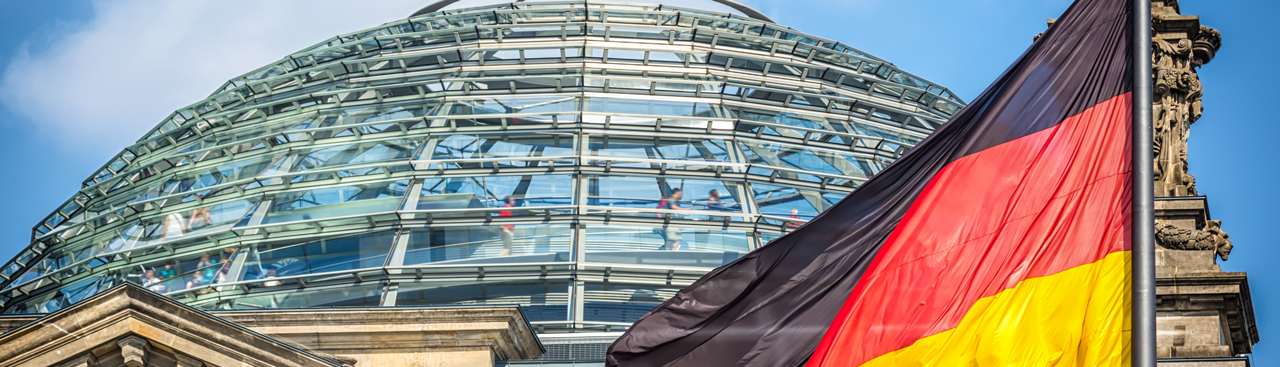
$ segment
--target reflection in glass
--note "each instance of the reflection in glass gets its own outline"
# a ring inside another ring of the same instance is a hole
[[[752,182],[751,186],[756,204],[762,214],[767,215],[786,217],[796,216],[800,219],[809,220],[844,198],[847,194],[773,185]],[[792,212],[793,208],[796,212]]]
[[[443,160],[513,158],[561,157],[574,155],[575,136],[568,134],[528,134],[522,135],[500,134],[457,134],[434,138],[438,141],[432,151],[423,153],[420,159]],[[549,165],[545,160],[527,159],[505,161],[495,160],[485,162],[455,162],[443,163],[444,169],[465,168],[492,168],[495,164],[501,167],[536,167]],[[556,165],[572,165],[573,157],[555,159]],[[433,163],[428,168],[436,170],[437,164]]]
[[[460,209],[465,208],[492,208],[503,207],[507,197],[514,199],[514,207],[530,207],[572,205],[573,187],[572,175],[556,175],[490,176],[468,177],[430,178],[424,179],[416,210]]]
[[[694,170],[714,170],[715,166],[709,165],[687,164],[683,162],[733,162],[735,154],[733,147],[722,139],[630,136],[622,135],[591,136],[589,144],[590,155],[611,158],[611,167],[624,167],[660,169],[663,162],[645,162],[636,160],[674,160],[680,163],[666,163],[668,169]],[[595,165],[604,165],[603,161],[596,161]]]
[[[168,214],[148,218],[124,227],[118,236],[98,239],[93,246],[99,250],[94,256],[147,247],[157,244],[182,239],[201,238],[205,235],[226,230],[247,214],[259,200],[256,196],[246,199],[238,200],[190,209],[174,211]]]
[[[407,161],[422,140],[421,138],[408,138],[406,139],[392,139],[374,142],[365,142],[346,145],[297,150],[286,156],[263,173],[263,175],[273,175],[287,173],[294,173],[331,168],[342,166],[385,162],[400,159]],[[318,174],[306,176],[299,176],[292,181],[297,182],[333,178],[328,174]],[[344,172],[344,176],[356,176],[381,171],[376,168],[366,168],[358,172]]]
[[[485,282],[409,282],[399,283],[396,301],[396,306],[425,305],[473,305],[496,304],[519,304],[530,322],[547,321],[568,321],[568,280],[534,280],[532,281]]]
[[[615,114],[627,114],[657,116],[670,116],[663,118],[678,117],[686,118],[673,120],[699,120],[689,118],[733,118],[732,114],[720,104],[713,104],[702,102],[655,100],[593,97],[584,99],[584,111],[589,112]],[[649,117],[632,117],[612,115],[610,119],[610,123],[623,124],[640,124],[651,125],[657,120]],[[583,115],[584,122],[604,123],[606,117],[602,115]]]
[[[132,202],[138,202],[189,191],[200,190],[220,184],[251,178],[263,171],[274,161],[275,156],[265,155],[254,159],[250,159],[223,164],[212,168],[188,173],[157,183]],[[218,193],[210,192],[198,193],[205,197],[210,197]],[[225,188],[219,191],[228,190]]]
[[[626,176],[614,175],[587,175],[588,194],[587,205],[632,208],[657,209],[672,209],[666,204],[673,204],[696,211],[707,211],[733,213],[745,212],[740,199],[743,186],[740,182],[724,180],[704,180],[673,177]],[[665,200],[675,189],[681,189],[681,198]],[[680,214],[691,219],[700,217]]]
[[[285,308],[338,307],[347,307],[376,306],[380,305],[384,285],[380,284],[352,286],[348,285],[319,290],[309,290],[253,296],[245,296],[224,301],[217,306],[218,309],[262,309]]]
[[[141,285],[155,292],[163,294],[191,289],[228,281],[230,274],[231,262],[237,253],[237,249],[229,247],[219,250],[210,250],[175,259],[160,260],[131,267],[131,272],[123,276],[123,280]],[[212,292],[212,289],[203,289],[200,293]]]
[[[286,243],[260,244],[253,246],[246,261],[242,280],[253,280],[370,268],[383,266],[394,243],[396,231],[384,231],[355,236],[300,243]]]
[[[568,224],[533,224],[529,225],[499,225],[415,228],[410,231],[407,247],[404,257],[404,265],[441,264],[555,262],[572,260],[569,254],[572,248],[572,232]]]
[[[72,304],[97,293],[101,286],[101,279],[97,277],[89,277],[68,285],[65,285],[60,289],[13,306],[5,313],[10,314],[45,314],[55,312]]]
[[[410,180],[403,180],[334,187],[327,187],[276,194],[272,200],[270,208],[260,223],[265,224],[340,217],[391,211],[396,210]]]
[[[583,321],[623,323],[631,323],[674,295],[682,288],[647,285],[624,284],[613,282],[600,283],[596,282],[589,282],[585,284]]]
[[[827,176],[821,177],[810,174],[804,171],[827,175],[853,176],[862,179],[868,178],[883,169],[883,164],[874,159],[855,156],[855,155],[782,144],[742,139],[739,143],[746,159],[753,165],[748,173],[767,176],[771,176],[776,172],[768,167],[785,168],[777,173],[779,177],[815,182],[821,182]],[[842,186],[853,187],[858,183],[848,179],[837,178],[826,183]]]
[[[586,250],[585,260],[592,262],[607,263],[699,267],[718,267],[731,261],[750,251],[753,246],[750,233],[738,231],[680,227],[670,225],[663,227],[608,225],[588,225],[585,230]]]
[[[447,101],[430,116],[467,116],[451,119],[456,126],[495,125],[517,125],[533,123],[550,123],[553,119],[549,116],[557,116],[562,121],[572,121],[571,115],[577,112],[577,99],[572,96],[520,96],[516,97],[480,97],[468,99],[452,99]],[[501,114],[536,114],[544,116],[515,117],[486,116]],[[433,120],[432,126],[449,126],[444,120]],[[471,82],[481,89],[487,89],[488,85],[481,85],[477,82]],[[502,83],[498,88],[507,89],[507,83]],[[462,89],[456,86],[446,86],[446,89]]]

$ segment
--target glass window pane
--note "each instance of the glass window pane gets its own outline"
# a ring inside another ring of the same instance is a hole
[[[270,208],[260,223],[267,224],[349,216],[394,211],[399,205],[410,180],[403,180],[334,187],[325,187],[308,190],[289,192],[278,194],[273,197]],[[241,223],[248,224],[247,220]]]
[[[527,225],[499,225],[415,228],[410,231],[407,247],[404,257],[403,265],[446,264],[490,264],[570,261],[573,244],[571,227],[567,224],[531,224]]]
[[[780,177],[821,183],[821,177],[792,170],[808,171],[822,175],[834,175],[855,177],[861,180],[856,183],[847,179],[838,178],[828,184],[852,187],[883,169],[884,165],[876,159],[856,156],[852,154],[821,150],[806,147],[743,139],[739,143],[745,157],[752,165],[749,173],[770,176],[775,171],[767,167],[785,168],[779,173]]]
[[[665,287],[661,286],[624,284],[613,282],[601,283],[588,281],[585,285],[584,300],[584,321],[623,323],[632,323],[645,314],[677,293],[683,287]]]
[[[576,98],[571,96],[520,96],[518,97],[494,97],[451,100],[447,101],[433,116],[454,115],[478,115],[499,114],[576,112]]]
[[[198,190],[225,183],[251,178],[257,175],[269,167],[276,157],[271,154],[220,165],[213,168],[183,174],[177,177],[162,181],[157,183],[142,195],[132,202],[138,202],[179,193]],[[200,193],[206,197],[212,196],[216,193]]]
[[[475,208],[496,208],[506,206],[505,198],[513,198],[513,207],[529,207],[573,205],[573,180],[571,175],[558,175],[489,176],[467,177],[428,178],[423,181],[421,195],[417,200],[416,210],[425,210]]]
[[[743,213],[745,208],[741,203],[743,186],[741,182],[725,180],[702,180],[673,177],[647,176],[593,175],[586,176],[588,188],[587,205],[627,208],[678,210],[691,210],[701,212]],[[682,218],[697,219],[706,216],[692,213],[688,215],[680,214]]]
[[[295,292],[242,297],[229,300],[218,305],[217,309],[261,309],[284,308],[337,307],[367,307],[380,305],[384,286],[380,284],[370,285],[346,286],[320,290],[307,290]]]
[[[586,229],[586,261],[604,263],[699,267],[718,267],[734,260],[751,250],[754,245],[749,232],[712,229],[694,228],[670,225],[664,227],[607,225],[588,225]]]
[[[488,282],[411,282],[399,283],[396,306],[423,305],[473,305],[496,304],[519,304],[531,322],[546,321],[568,321],[568,294],[569,282],[565,280],[537,280],[531,281]]]
[[[371,268],[383,266],[390,250],[394,244],[396,231],[382,231],[355,236],[300,243],[278,243],[258,244],[253,246],[244,267],[242,280],[252,280]]]
[[[767,215],[793,218],[807,221],[844,198],[847,194],[764,184],[752,182],[751,186],[757,206],[762,214]]]
[[[157,293],[171,293],[228,281],[230,265],[237,252],[235,248],[230,247],[219,250],[211,250],[184,256],[174,259],[163,259],[129,267],[129,272],[121,276],[123,281],[139,284]],[[211,291],[207,289],[200,293]]]
[[[507,158],[516,158],[521,160],[503,161],[499,160],[476,162],[456,162],[443,163],[444,169],[473,168],[512,167],[544,167],[548,165],[547,160],[540,158],[563,157],[554,160],[557,165],[573,165],[576,141],[575,136],[570,134],[545,134],[533,133],[520,135],[502,134],[459,134],[435,137],[436,144],[433,150],[424,152],[419,159],[440,160],[465,160]],[[427,169],[437,169],[439,163],[431,163]]]
[[[663,137],[648,137],[617,135],[607,135],[603,136],[591,136],[589,143],[590,155],[610,158],[612,167],[644,168],[659,169],[664,162],[656,162],[652,160],[670,160],[678,162],[667,163],[667,169],[694,170],[715,170],[715,165],[686,164],[682,162],[733,162],[732,146],[722,139]],[[596,160],[594,165],[604,165],[604,160]]]
[[[297,150],[286,156],[269,169],[263,172],[263,175],[270,175],[301,172],[313,170],[332,168],[345,165],[352,165],[385,162],[400,159],[407,161],[421,142],[421,138],[408,138],[404,139],[392,139],[374,142],[365,142],[347,145],[323,147]],[[332,178],[327,174],[317,178]]]

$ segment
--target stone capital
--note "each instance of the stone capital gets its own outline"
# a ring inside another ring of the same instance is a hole
[[[146,365],[147,352],[149,351],[150,346],[147,340],[135,335],[130,335],[117,341],[125,365],[132,367],[141,367]]]

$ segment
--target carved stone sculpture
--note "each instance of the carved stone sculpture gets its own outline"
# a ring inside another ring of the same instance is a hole
[[[1214,250],[1222,260],[1226,261],[1233,247],[1228,234],[1220,228],[1220,221],[1209,220],[1203,230],[1187,229],[1164,223],[1156,223],[1156,242],[1164,248],[1176,250]]]
[[[1201,66],[1210,62],[1221,45],[1221,34],[1212,28],[1200,26],[1198,17],[1180,15],[1177,1],[1154,1],[1152,5],[1153,27],[1152,52],[1154,93],[1153,99],[1154,167],[1155,195],[1159,197],[1186,196],[1196,196],[1195,179],[1188,171],[1187,154],[1187,143],[1191,125],[1201,117],[1203,109],[1202,100],[1203,90],[1196,70]]]

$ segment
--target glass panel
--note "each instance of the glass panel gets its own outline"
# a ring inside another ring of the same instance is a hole
[[[762,214],[785,217],[807,221],[844,198],[847,194],[807,189],[770,185],[752,182],[751,186],[756,204]]]
[[[354,236],[299,243],[271,243],[254,245],[244,267],[242,280],[254,280],[310,274],[380,267],[384,265],[387,256],[394,244],[396,231],[383,231]],[[274,286],[280,283],[267,281],[263,286]]]
[[[346,286],[320,290],[307,290],[295,292],[243,297],[230,300],[218,305],[217,309],[257,309],[290,308],[333,307],[364,307],[380,305],[384,286],[380,284],[368,285]]]
[[[743,213],[745,209],[741,202],[743,186],[741,182],[725,180],[702,180],[673,177],[597,175],[587,176],[588,194],[587,205],[630,208],[707,211],[716,212]],[[706,219],[706,215],[691,215],[679,214],[682,219]]]
[[[479,115],[525,113],[575,112],[577,108],[575,96],[521,96],[519,97],[495,97],[449,100],[432,116],[455,115]],[[459,89],[446,86],[447,90]],[[505,85],[500,89],[506,89]]]
[[[746,253],[753,247],[751,237],[748,232],[673,226],[658,227],[644,226],[592,225],[586,227],[586,261],[604,263],[657,265],[664,266],[717,267],[734,260]]]
[[[496,304],[519,304],[530,321],[563,321],[568,320],[569,299],[568,294],[569,282],[565,280],[538,280],[534,281],[480,282],[413,282],[399,283],[396,306],[425,305],[473,305]]]
[[[271,154],[220,165],[210,169],[186,173],[156,184],[132,202],[138,202],[189,191],[198,190],[221,184],[254,177],[269,167],[276,157]],[[216,193],[201,193],[207,197],[212,196]]]
[[[572,232],[568,224],[533,224],[529,225],[501,225],[419,228],[411,230],[403,265],[442,264],[487,264],[571,261],[570,252],[572,248]]]
[[[225,230],[245,216],[261,198],[254,197],[250,198],[174,212],[166,215],[146,219],[141,222],[142,228],[137,232],[128,232],[142,237],[135,238],[138,242],[129,248],[135,248],[185,237],[200,237],[204,235]]]
[[[397,209],[410,180],[403,180],[334,187],[326,187],[300,191],[288,192],[275,195],[266,214],[261,223],[266,224],[348,216],[393,211]],[[250,222],[242,221],[242,225]]]
[[[437,143],[432,151],[423,153],[420,159],[443,160],[514,158],[522,160],[503,161],[499,160],[480,162],[452,162],[443,164],[445,169],[468,168],[492,168],[495,164],[501,167],[535,167],[548,165],[547,160],[536,160],[541,157],[562,157],[574,155],[576,138],[570,134],[533,133],[520,135],[502,134],[460,134],[436,137]],[[557,165],[573,165],[575,159],[571,157],[554,160]],[[433,163],[427,168],[436,170],[437,166]]]
[[[913,146],[919,143],[920,139],[904,133],[898,133],[866,123],[851,123],[856,132],[863,135],[878,137],[884,138],[891,141],[904,144],[909,146]],[[891,150],[897,150],[900,145],[890,143],[886,143]]]
[[[811,149],[805,147],[742,139],[739,143],[747,160],[753,165],[749,172],[753,174],[772,175],[774,170],[762,166],[767,166],[807,171],[821,174],[849,176],[866,179],[883,169],[884,165],[875,159],[860,157],[850,154]],[[821,182],[820,177],[785,170],[779,173],[780,177],[816,182]],[[857,183],[843,179],[838,179],[828,183],[843,186],[853,186]]]
[[[11,314],[24,314],[51,313],[57,311],[96,293],[97,292],[100,278],[90,277],[65,286],[59,290],[50,292],[27,301],[23,303],[12,306],[6,313]]]
[[[316,148],[299,150],[287,156],[267,170],[262,175],[271,175],[287,173],[292,173],[331,168],[347,165],[355,165],[385,162],[403,159],[406,163],[421,142],[422,138],[409,138],[405,139],[393,139],[375,142],[365,142],[347,145]],[[332,178],[329,173],[322,174],[300,175],[294,178],[293,182],[298,182]],[[383,171],[377,168],[366,168],[355,172],[343,171],[341,176],[356,176]]]
[[[3,289],[8,290],[15,287],[26,284],[28,282],[45,275],[45,273],[34,269],[29,269]]]
[[[585,111],[615,113],[654,115],[713,117],[722,118],[729,115],[719,104],[712,104],[700,102],[631,99],[595,97],[585,101]]]
[[[229,247],[221,250],[212,250],[175,259],[159,260],[143,264],[139,264],[128,268],[129,273],[123,275],[124,281],[140,284],[149,289],[158,293],[170,293],[228,281],[230,264],[238,250]],[[211,292],[211,289],[204,289],[201,293]]]
[[[573,205],[573,182],[571,174],[557,175],[489,176],[467,177],[433,178],[424,179],[420,196],[414,209],[425,210],[471,208],[493,208],[507,206],[506,198],[513,198],[512,207],[529,207]]]
[[[644,162],[644,160],[666,160],[704,162],[733,162],[732,147],[722,139],[623,136],[617,135],[607,135],[603,136],[591,136],[589,144],[590,154],[594,156],[614,158],[610,166],[617,167],[644,168],[660,169],[660,162]],[[717,166],[677,163],[668,165],[666,169],[699,170],[714,170]],[[594,165],[604,165],[604,161],[596,161]]]
[[[625,323],[632,323],[652,309],[676,294],[682,287],[670,287],[647,285],[622,284],[614,282],[600,283],[588,281],[585,285],[584,300],[584,321]]]

